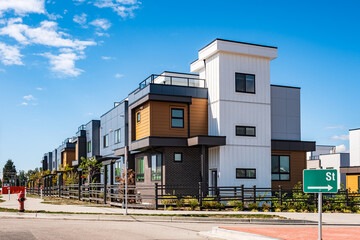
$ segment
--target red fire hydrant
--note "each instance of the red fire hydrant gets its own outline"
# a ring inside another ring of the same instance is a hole
[[[19,212],[24,212],[25,208],[24,210],[24,203],[26,199],[25,200],[25,195],[23,191],[21,191],[18,196],[19,206]]]

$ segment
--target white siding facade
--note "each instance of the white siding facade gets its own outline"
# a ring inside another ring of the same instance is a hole
[[[350,166],[360,166],[360,129],[354,129],[349,131],[349,137],[350,155]]]

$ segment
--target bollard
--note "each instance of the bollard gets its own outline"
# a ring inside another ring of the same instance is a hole
[[[41,200],[43,200],[43,189],[41,187],[40,191],[41,195]]]
[[[10,200],[10,187],[8,187],[8,200]]]

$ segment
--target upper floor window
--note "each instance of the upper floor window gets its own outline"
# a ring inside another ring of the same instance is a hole
[[[184,109],[172,108],[171,111],[171,127],[174,128],[184,128]]]
[[[137,122],[140,122],[141,116],[140,117],[140,112],[138,112],[137,115]]]
[[[237,179],[241,178],[256,179],[256,169],[242,168],[236,168],[236,177]]]
[[[114,140],[115,144],[122,142],[121,141],[121,129],[118,129],[114,131]]]
[[[285,180],[290,180],[290,158],[289,156],[273,155],[272,157],[271,170],[272,176],[272,180],[278,181]]]
[[[256,135],[256,129],[255,127],[245,126],[236,126],[236,136],[248,136],[255,137]]]
[[[108,135],[104,135],[103,138],[103,147],[106,148],[109,146],[109,135],[107,134]]]
[[[236,92],[253,93],[255,93],[255,75],[251,74],[237,73],[235,73],[235,82]]]
[[[88,141],[87,144],[87,153],[90,153],[91,151],[91,141]]]

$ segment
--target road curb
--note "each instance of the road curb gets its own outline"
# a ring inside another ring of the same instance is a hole
[[[147,222],[173,222],[196,223],[217,223],[226,224],[224,223],[233,224],[256,224],[279,225],[309,225],[316,224],[315,222],[303,220],[279,219],[252,219],[232,218],[190,217],[168,216],[154,216],[132,215],[113,215],[91,214],[61,214],[39,213],[18,213],[0,212],[0,218],[8,218],[31,219],[43,219],[66,220],[77,220],[100,221],[119,221],[134,222],[138,221]]]

